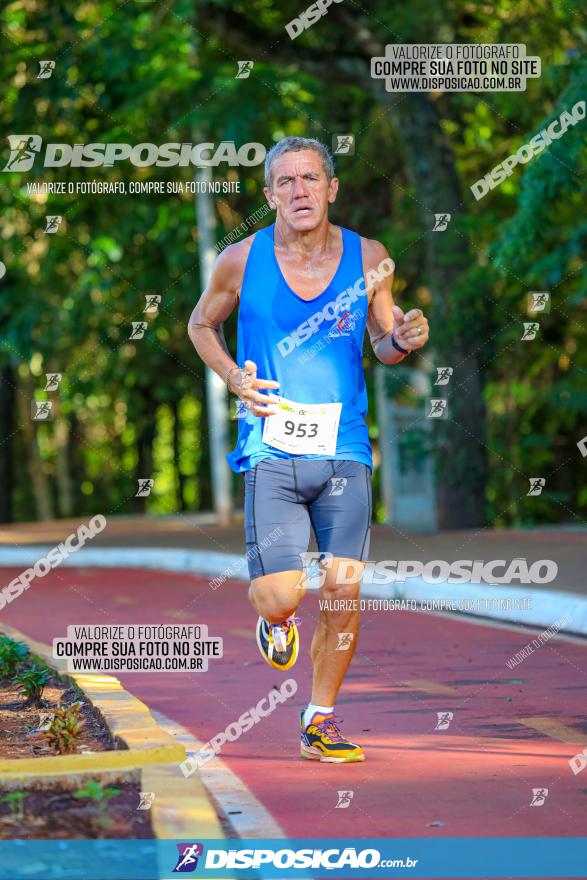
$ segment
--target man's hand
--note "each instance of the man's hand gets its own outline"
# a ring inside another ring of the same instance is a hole
[[[235,368],[230,371],[227,380],[227,384],[230,391],[237,395],[247,409],[254,415],[260,417],[266,417],[276,412],[276,408],[266,405],[272,403],[279,403],[279,397],[271,394],[261,394],[257,389],[279,389],[279,383],[275,381],[258,379],[256,375],[257,367],[254,362],[246,359],[244,368]]]
[[[425,345],[429,338],[429,326],[428,321],[420,309],[413,309],[404,314],[403,310],[398,306],[394,304],[392,308],[394,319],[394,326],[393,335],[397,342],[401,347],[411,351],[420,349]]]

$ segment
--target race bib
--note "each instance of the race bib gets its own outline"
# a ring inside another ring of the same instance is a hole
[[[276,413],[264,419],[263,443],[288,453],[300,455],[318,454],[325,455],[336,455],[338,427],[343,403],[313,404],[299,403],[280,397]]]

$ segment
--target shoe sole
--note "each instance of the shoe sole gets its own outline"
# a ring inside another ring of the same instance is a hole
[[[325,763],[356,763],[365,761],[365,756],[362,752],[359,756],[341,758],[324,756],[319,750],[315,750],[302,744],[301,745],[300,753],[302,758],[309,760],[316,760]]]
[[[294,639],[294,649],[290,660],[285,665],[274,663],[265,652],[261,644],[260,637],[260,625],[259,621],[263,618],[259,618],[256,629],[256,639],[259,650],[264,660],[273,668],[284,671],[289,670],[295,663],[297,659],[299,650],[299,634],[296,626],[296,633]]]

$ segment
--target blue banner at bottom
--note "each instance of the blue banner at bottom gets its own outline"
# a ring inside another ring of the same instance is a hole
[[[585,878],[587,874],[587,838],[457,838],[437,840],[415,838],[393,839],[330,839],[142,840],[0,841],[0,880],[161,880],[185,875],[195,878],[282,878],[380,878],[427,878],[528,878]]]

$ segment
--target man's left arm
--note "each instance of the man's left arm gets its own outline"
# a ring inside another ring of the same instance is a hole
[[[394,264],[384,246],[379,241],[362,239],[363,264],[369,300],[367,326],[373,350],[379,362],[390,365],[401,362],[411,351],[421,349],[429,339],[429,323],[420,309],[413,309],[404,314],[403,310],[394,303],[392,292]]]

